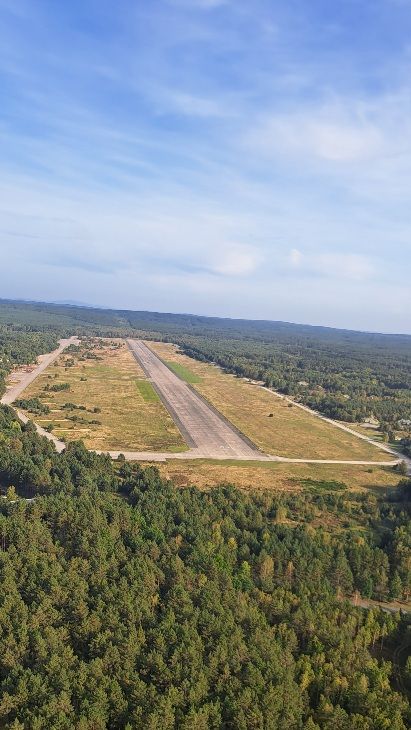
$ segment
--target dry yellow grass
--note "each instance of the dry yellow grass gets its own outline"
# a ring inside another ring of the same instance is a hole
[[[215,366],[199,362],[178,352],[178,348],[172,344],[146,342],[163,360],[179,363],[201,378],[200,382],[193,383],[193,387],[197,390],[265,453],[292,458],[344,459],[355,460],[386,461],[391,457],[368,443],[326,422],[295,406],[290,407],[287,401],[264,389],[243,379],[224,373]]]
[[[178,487],[193,485],[201,489],[210,489],[222,483],[230,483],[242,489],[249,490],[291,491],[300,490],[304,485],[304,480],[325,481],[335,481],[344,483],[351,491],[361,491],[369,489],[380,489],[397,486],[400,476],[391,467],[370,467],[355,465],[304,464],[293,464],[270,462],[219,462],[211,460],[169,460],[165,463],[155,463],[163,477],[171,480]]]
[[[111,450],[184,451],[187,447],[172,419],[123,341],[95,340],[93,346],[88,348],[99,358],[82,360],[76,355],[65,353],[27,388],[21,398],[40,396],[42,401],[50,407],[51,411],[49,415],[35,418],[37,422],[44,426],[50,423],[54,426],[53,433],[59,438],[63,437],[68,441],[82,438],[87,447],[99,450]],[[70,391],[45,392],[44,388],[58,383],[69,383]],[[87,411],[76,409],[62,409],[64,403],[72,403],[78,406],[85,406]],[[74,365],[68,366],[69,360],[74,360]],[[93,408],[98,408],[101,412],[93,413]],[[101,423],[91,424],[92,419]],[[73,416],[79,420],[73,421]]]

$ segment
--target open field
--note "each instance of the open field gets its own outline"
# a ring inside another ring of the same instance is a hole
[[[119,340],[94,340],[77,353],[65,352],[29,386],[20,397],[26,399],[38,397],[44,405],[50,408],[50,414],[34,416],[26,411],[28,415],[43,427],[53,423],[53,435],[66,440],[83,439],[87,447],[98,450],[131,449],[178,452],[187,448],[181,434],[124,342]],[[68,390],[55,390],[64,385],[68,386]]]
[[[148,346],[166,362],[173,362],[180,365],[198,378],[199,382],[192,382],[192,386],[265,453],[291,458],[345,459],[353,460],[387,461],[387,455],[372,445],[320,419],[257,385],[223,372],[215,366],[197,361],[178,352],[178,348],[172,344],[148,342]]]
[[[208,459],[194,461],[186,460],[173,460],[172,458],[165,463],[155,463],[163,477],[171,480],[179,487],[194,485],[202,489],[212,488],[222,483],[230,483],[242,489],[285,491],[300,490],[309,483],[305,480],[343,482],[351,491],[361,491],[367,489],[382,489],[396,486],[402,477],[390,467],[374,467],[340,464],[297,464],[274,462],[242,462],[228,461],[220,462]]]

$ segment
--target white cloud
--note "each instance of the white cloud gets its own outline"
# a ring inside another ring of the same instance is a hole
[[[233,116],[233,108],[215,98],[210,98],[182,91],[171,91],[167,89],[155,89],[155,86],[150,92],[156,105],[168,111],[172,110],[186,115],[201,118],[223,118]]]
[[[296,249],[292,249],[288,259],[290,268],[303,274],[315,275],[325,277],[331,279],[336,279],[356,281],[363,281],[369,279],[376,271],[375,265],[370,258],[360,254],[352,253],[329,252],[305,254]]]
[[[384,138],[380,129],[374,124],[355,113],[351,116],[342,110],[324,107],[317,110],[302,110],[292,113],[269,117],[263,120],[246,140],[262,152],[274,154],[289,154],[297,156],[310,157],[329,162],[342,163],[363,161],[374,157],[383,151]]]
[[[339,124],[312,120],[302,132],[307,135],[307,143],[311,148],[312,153],[323,159],[338,162],[361,160],[372,157],[382,149],[382,137],[380,131],[370,125]]]
[[[0,234],[3,245],[9,247],[10,255],[23,261],[34,259],[41,263],[64,269],[90,270],[113,273],[128,269],[142,276],[150,271],[179,272],[212,275],[224,278],[249,276],[257,270],[263,255],[260,247],[241,242],[233,242],[233,234],[240,226],[243,239],[251,238],[255,223],[254,216],[239,213],[230,215],[210,200],[202,201],[177,188],[167,196],[151,193],[136,201],[134,196],[126,193],[109,191],[88,192],[79,197],[75,190],[38,185],[32,189],[29,181],[13,181],[10,177],[7,184],[0,185],[0,197],[2,204],[0,211]],[[51,200],[53,213],[49,213]]]
[[[211,269],[216,273],[227,276],[246,276],[252,274],[257,269],[261,262],[262,258],[261,254],[256,250],[247,247],[236,245],[229,245],[218,251]]]
[[[303,260],[303,254],[297,249],[292,249],[289,256],[289,261],[292,267],[298,268],[301,264]]]

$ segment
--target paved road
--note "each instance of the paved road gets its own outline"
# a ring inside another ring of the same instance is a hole
[[[17,383],[8,388],[6,392],[1,399],[1,404],[9,405],[15,401],[23,392],[48,366],[54,362],[57,358],[69,345],[78,343],[78,337],[72,337],[68,339],[63,339],[59,341],[59,346],[55,351],[39,357],[39,364],[30,372],[24,373]]]
[[[220,458],[261,459],[262,455],[256,447],[244,437],[209,404],[185,382],[166,366],[155,353],[148,348],[142,341],[129,339],[128,344],[136,359],[141,366],[175,421],[187,443],[198,455],[207,458]]]
[[[66,444],[51,433],[47,431],[37,423],[34,423],[36,429],[38,434],[45,437],[49,440],[53,442],[57,452],[61,453],[65,450]],[[25,424],[30,420],[24,413],[17,409],[17,414],[21,422]]]
[[[191,447],[188,451],[175,453],[171,452],[159,452],[99,451],[96,453],[108,453],[114,460],[121,454],[129,461],[165,462],[172,460],[187,460],[208,458],[215,459],[235,459],[239,461],[279,462],[290,463],[313,464],[325,464],[358,465],[378,467],[384,466],[393,467],[398,463],[399,459],[387,461],[368,461],[348,460],[306,459],[295,459],[284,457],[273,456],[258,452],[251,457],[247,456],[227,456],[224,454],[208,456],[204,456],[203,450]]]

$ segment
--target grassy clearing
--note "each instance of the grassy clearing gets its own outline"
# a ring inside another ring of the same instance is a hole
[[[159,396],[150,382],[142,380],[137,380],[136,385],[140,394],[145,402],[156,402],[160,400]]]
[[[179,365],[196,375],[199,381],[193,384],[198,391],[262,450],[267,453],[293,458],[345,459],[357,460],[386,461],[390,459],[389,455],[353,435],[335,427],[316,417],[257,385],[223,372],[215,366],[200,362],[179,353],[176,346],[166,343],[155,343],[146,343],[165,361]]]
[[[349,530],[353,536],[361,535],[367,528],[361,515],[356,509],[358,493],[371,491],[377,494],[384,494],[389,487],[396,487],[401,477],[391,469],[386,467],[376,467],[371,470],[357,465],[299,464],[256,462],[218,462],[214,460],[203,460],[199,462],[179,461],[171,459],[166,463],[156,464],[164,478],[170,479],[177,487],[196,486],[205,491],[222,484],[231,484],[245,491],[271,493],[280,495],[304,493],[309,495],[310,515],[308,522],[306,517],[299,521],[297,512],[291,520],[289,515],[282,521],[290,527],[296,527],[300,524],[308,524],[313,528],[319,527],[333,533]],[[340,514],[339,509],[331,510],[326,499],[331,496],[344,499],[346,505],[352,504],[352,515],[348,520],[346,509]],[[324,502],[318,501],[318,497],[325,497]]]
[[[384,440],[381,431],[377,428],[370,428],[360,423],[354,423],[348,422],[343,424],[360,434],[370,438],[377,442],[387,445]]]
[[[68,441],[82,438],[88,448],[102,450],[142,450],[179,452],[187,449],[181,434],[124,342],[97,339],[90,342],[78,352],[63,353],[58,360],[41,374],[24,393],[24,398],[37,397],[50,408],[50,414],[35,418],[42,426],[53,425],[53,434]],[[62,391],[53,388],[67,382],[69,389]]]
[[[172,361],[165,361],[168,367],[179,377],[186,382],[193,384],[200,383],[202,379],[195,373],[187,367],[182,364],[178,362]]]
[[[368,467],[356,465],[302,464],[291,464],[271,462],[247,462],[206,460],[170,460],[165,463],[156,464],[164,478],[170,479],[179,487],[194,485],[202,489],[212,488],[222,483],[231,483],[242,489],[249,490],[294,491],[314,488],[318,491],[335,491],[336,485],[344,485],[351,491],[376,490],[397,486],[401,477],[391,467]],[[328,490],[327,485],[331,485]]]

